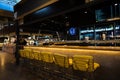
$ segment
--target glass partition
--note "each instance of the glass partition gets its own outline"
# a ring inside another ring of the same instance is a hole
[[[109,40],[113,38],[113,33],[114,29],[112,24],[108,24],[110,25],[99,25],[95,26],[96,38],[96,40]]]
[[[120,39],[120,22],[117,22],[115,28],[115,35],[116,39]]]
[[[109,23],[103,24],[104,23],[94,25],[92,26],[85,26],[80,28],[79,31],[79,37],[80,41],[86,42],[86,39],[88,41],[89,45],[94,44],[94,45],[98,45],[99,47],[99,45],[104,46],[119,46],[120,44],[119,39],[120,41],[120,22],[111,22],[113,23]]]
[[[80,35],[79,36],[80,40],[85,40],[87,38],[90,40],[94,40],[94,26],[89,26],[91,27],[84,27],[80,29]]]

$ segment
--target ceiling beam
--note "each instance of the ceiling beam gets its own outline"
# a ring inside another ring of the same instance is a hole
[[[19,4],[15,5],[14,10],[15,8],[15,12],[17,12],[17,19],[25,18],[23,17],[34,12],[49,5],[58,1],[59,0],[26,0],[26,1],[21,4],[22,3],[17,3]]]
[[[11,17],[12,18],[13,17],[13,13],[11,12],[6,11],[2,10],[0,10],[0,16],[7,17]]]

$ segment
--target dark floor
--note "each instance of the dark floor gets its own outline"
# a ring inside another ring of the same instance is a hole
[[[16,66],[15,63],[14,56],[10,54],[0,51],[0,80],[57,80],[57,78],[56,78],[53,79],[49,77],[52,77],[54,76],[50,76],[48,77],[51,79],[44,79],[44,77],[46,77],[47,76],[43,74],[43,78],[41,78],[41,77],[31,72],[31,70],[29,70],[25,67],[21,66],[22,65]],[[101,65],[101,66],[95,73],[95,80],[120,80],[120,53],[118,52],[113,54],[109,53],[111,54],[105,53],[107,54],[103,53],[105,54],[93,54],[93,57],[94,55],[96,61],[98,61]],[[58,79],[61,80],[66,80],[64,79],[60,78],[62,79]]]
[[[66,76],[66,78],[62,76],[60,76],[56,74],[52,73],[54,74],[47,73],[49,72],[42,69],[41,70],[38,74],[34,71],[28,66],[25,64],[24,64],[21,62],[19,66],[15,64],[15,59],[13,55],[13,54],[8,53],[0,51],[0,80],[71,80],[73,79],[68,79]],[[74,80],[76,80],[75,78]]]
[[[19,66],[17,66],[13,63],[15,62],[14,57],[10,54],[5,53],[0,51],[0,80],[41,80],[38,76],[34,76],[36,75],[30,73],[26,68]]]

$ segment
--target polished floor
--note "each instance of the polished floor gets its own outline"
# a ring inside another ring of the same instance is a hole
[[[110,51],[96,50],[85,50],[81,49],[80,51],[82,51],[85,53],[80,53],[79,50],[76,50],[76,51],[69,49],[71,50],[67,50],[67,54],[72,55],[76,53],[77,54],[82,54],[89,55],[87,54],[94,56],[96,62],[97,61],[101,65],[99,69],[95,72],[95,80],[120,80],[120,52],[118,51]],[[15,60],[13,55],[11,54],[0,51],[0,80],[56,80],[58,79],[46,79],[42,78],[31,72],[31,70],[29,70],[26,68],[20,65],[18,66],[15,65]],[[61,49],[60,51],[66,53],[64,49],[63,50]],[[64,79],[60,79],[58,80],[63,80]],[[45,77],[47,76],[42,75]],[[57,51],[58,53],[59,51],[59,50]],[[72,52],[74,51],[75,53]],[[87,52],[89,51],[89,53]],[[51,77],[50,75],[49,77]],[[78,75],[79,77],[79,74]]]
[[[0,80],[41,80],[39,77],[31,73],[29,72],[31,71],[29,71],[25,68],[19,65],[20,66],[15,65],[15,63],[14,56],[10,54],[0,51]]]
[[[70,48],[72,49],[64,48],[48,47],[32,47],[34,48],[30,47],[33,49],[36,49],[37,51],[37,49],[41,51],[47,51],[55,53],[59,53],[64,54],[71,56],[76,54],[85,55],[90,55],[94,57],[94,61],[99,63],[100,65],[100,67],[97,71],[96,69],[95,76],[95,80],[120,80],[120,48],[119,46],[119,50],[114,50],[110,49],[112,50],[109,50],[105,49],[107,50],[99,49],[100,50],[92,49],[87,48],[89,49],[74,49]]]

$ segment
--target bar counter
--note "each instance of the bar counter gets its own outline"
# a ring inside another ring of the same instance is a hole
[[[96,74],[99,76],[96,76],[96,79],[103,80],[115,80],[119,79],[120,71],[119,73],[120,68],[119,70],[120,66],[120,47],[102,47],[86,46],[82,47],[76,46],[42,46],[40,47],[28,46],[23,47],[26,49],[27,48],[42,52],[43,51],[44,53],[44,51],[48,52],[52,52],[53,54],[57,53],[64,54],[70,56],[72,56],[77,54],[80,55],[78,54],[83,55],[89,55],[94,57],[94,61],[100,64],[100,68],[96,71]],[[109,77],[106,77],[107,76]]]
[[[44,46],[40,47],[32,46],[26,46],[23,48],[28,48],[39,51],[43,52],[41,51],[46,51],[54,53],[58,53],[65,54],[71,56],[75,54],[90,55],[95,56],[95,57],[99,55],[100,56],[101,55],[105,55],[103,56],[108,55],[119,55],[120,57],[120,47],[96,47],[92,46],[94,47],[90,46],[83,47],[75,46]]]
[[[108,46],[73,46],[61,45],[63,46],[55,45],[51,45],[49,46],[25,46],[25,48],[32,47],[30,48],[35,48],[36,47],[38,49],[40,47],[53,48],[59,48],[72,49],[83,49],[96,50],[102,50],[115,51],[120,51],[120,47]]]

